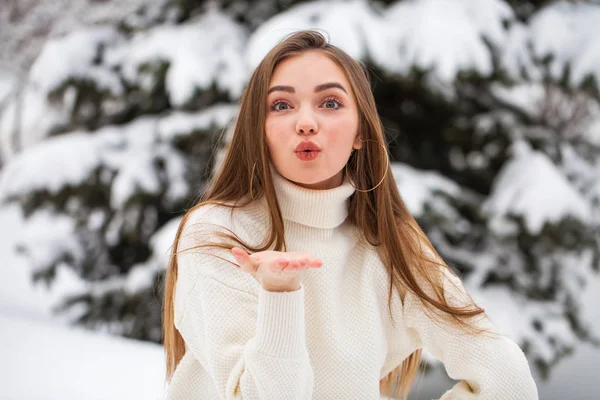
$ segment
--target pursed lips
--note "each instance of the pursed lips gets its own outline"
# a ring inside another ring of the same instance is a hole
[[[318,145],[311,141],[303,141],[296,146],[295,151],[296,152],[311,152],[315,151],[316,152],[321,151],[321,149]]]

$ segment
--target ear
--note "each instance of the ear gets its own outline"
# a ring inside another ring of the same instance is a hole
[[[353,149],[359,149],[363,147],[362,139],[360,134],[357,134],[354,141],[353,145]]]

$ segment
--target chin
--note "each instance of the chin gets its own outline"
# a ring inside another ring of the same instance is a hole
[[[283,171],[279,172],[283,177],[295,183],[301,184],[305,184],[309,185],[316,184],[323,181],[328,179],[329,177],[323,176],[322,172],[318,173],[313,172],[309,171]]]
[[[309,174],[295,174],[287,178],[287,179],[295,183],[303,185],[312,185],[317,184],[327,179],[327,178],[322,179],[321,177],[316,176],[312,176]]]
[[[337,182],[336,175],[331,176],[327,175],[320,175],[316,176],[315,175],[308,177],[303,177],[307,179],[291,180],[301,186],[309,188],[321,190],[326,189],[332,189],[339,186],[340,182]]]
[[[330,174],[325,171],[321,167],[317,168],[294,168],[288,163],[285,168],[276,168],[280,175],[281,175],[288,180],[294,183],[302,186],[307,185],[316,185],[335,178],[336,173]]]
[[[308,176],[304,175],[301,175],[298,180],[299,183],[310,184],[316,184],[324,181],[330,178],[313,174],[307,174]]]

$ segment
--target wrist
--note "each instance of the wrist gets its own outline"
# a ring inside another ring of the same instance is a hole
[[[302,286],[300,284],[294,285],[292,285],[288,287],[275,286],[265,285],[263,284],[262,286],[265,291],[272,292],[291,292],[299,290]]]

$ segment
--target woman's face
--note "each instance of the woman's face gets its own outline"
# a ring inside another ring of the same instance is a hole
[[[276,67],[270,83],[267,98],[267,115],[265,125],[267,144],[274,167],[285,178],[303,187],[314,189],[330,189],[338,186],[342,183],[343,171],[353,149],[361,146],[358,136],[358,112],[354,96],[344,72],[327,56],[317,51],[308,51],[284,60]]]

